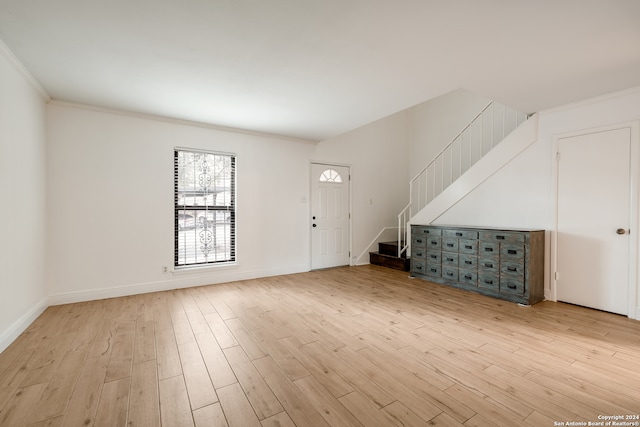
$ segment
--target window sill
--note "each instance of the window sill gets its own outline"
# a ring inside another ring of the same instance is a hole
[[[239,265],[237,261],[233,261],[235,262],[230,262],[214,264],[210,264],[199,266],[184,266],[174,267],[172,273],[174,275],[193,274],[206,272],[211,271],[233,269],[237,268]]]

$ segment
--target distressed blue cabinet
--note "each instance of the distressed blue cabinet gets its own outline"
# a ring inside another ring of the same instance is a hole
[[[544,264],[545,234],[544,230],[492,229],[482,228],[424,225],[411,225],[411,276],[429,281],[459,288],[526,305],[534,304],[544,299]]]

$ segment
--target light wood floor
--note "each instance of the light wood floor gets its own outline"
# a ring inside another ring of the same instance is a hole
[[[548,426],[573,420],[598,421],[598,415],[640,415],[640,323],[623,317],[564,304],[544,302],[528,308],[406,277],[407,273],[371,266],[343,268],[76,304],[50,307],[0,357],[0,426],[233,426],[448,426]]]

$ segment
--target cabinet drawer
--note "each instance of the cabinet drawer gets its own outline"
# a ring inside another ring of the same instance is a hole
[[[412,234],[412,248],[425,248],[427,244],[428,237],[418,234]]]
[[[506,261],[501,260],[500,265],[500,270],[501,274],[509,275],[510,276],[524,278],[524,272],[525,268],[523,263],[516,262]]]
[[[454,281],[458,281],[458,269],[454,267],[446,266],[443,265],[442,270],[442,277]]]
[[[480,241],[479,246],[479,255],[482,256],[498,256],[499,254],[499,246],[500,246],[498,242],[494,242]]]
[[[466,230],[449,230],[445,229],[444,231],[443,229],[443,235],[447,237],[454,237],[466,239],[478,239],[478,231]]]
[[[470,270],[460,269],[459,272],[459,281],[462,283],[474,286],[477,286],[477,280],[478,276],[476,271]]]
[[[441,237],[427,237],[426,240],[426,246],[428,250],[440,250],[441,248]]]
[[[500,277],[500,281],[499,290],[502,293],[506,293],[516,295],[524,295],[524,283],[523,279],[519,278],[521,279],[504,275]]]
[[[477,270],[478,264],[478,260],[477,256],[463,254],[459,254],[459,267],[462,268],[469,270]]]
[[[429,236],[442,236],[442,230],[438,228],[422,227],[416,227],[418,228],[414,229],[418,234]]]
[[[477,285],[482,288],[492,290],[499,291],[499,276],[496,274],[490,274],[483,272],[478,274],[478,278]]]
[[[519,244],[501,244],[500,251],[501,259],[520,260],[524,259],[525,251],[525,245],[523,244],[517,245]]]
[[[459,252],[462,253],[470,254],[475,255],[478,253],[478,240],[460,239],[459,242]]]
[[[414,258],[422,259],[426,259],[427,255],[427,252],[425,247],[414,247],[412,251],[411,257]]]
[[[457,252],[458,250],[458,243],[459,243],[457,238],[446,237],[442,237],[442,250],[444,251]]]
[[[426,269],[426,275],[433,277],[441,277],[442,275],[442,269],[440,265],[441,264],[434,264],[428,263]]]
[[[437,264],[441,263],[441,252],[439,251],[429,251],[428,249],[427,253],[426,258],[429,263],[437,263]]]
[[[499,263],[498,258],[481,258],[479,261],[479,270],[483,270],[491,274],[498,274],[499,270]]]
[[[422,260],[417,260],[412,258],[411,263],[411,272],[413,273],[422,274],[426,274],[426,262]]]
[[[443,250],[442,255],[442,263],[444,267],[444,265],[453,266],[458,266],[459,258],[458,254],[456,253],[444,252]]]
[[[481,240],[503,242],[525,242],[525,235],[522,233],[509,232],[495,231],[479,231],[479,239]]]

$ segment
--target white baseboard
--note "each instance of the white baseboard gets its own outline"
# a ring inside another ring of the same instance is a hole
[[[636,308],[635,317],[632,319],[636,320],[639,320],[640,322],[640,307],[638,307]]]
[[[244,271],[215,272],[215,274],[206,271],[195,269],[191,272],[182,270],[174,275],[172,274],[167,280],[107,288],[56,294],[49,296],[49,305],[59,305],[127,296],[178,289],[208,285],[273,276],[299,273],[309,271],[309,265],[299,265],[285,268],[263,269]]]
[[[11,343],[35,321],[48,307],[48,298],[44,298],[18,319],[8,328],[0,334],[0,353],[6,349]]]

